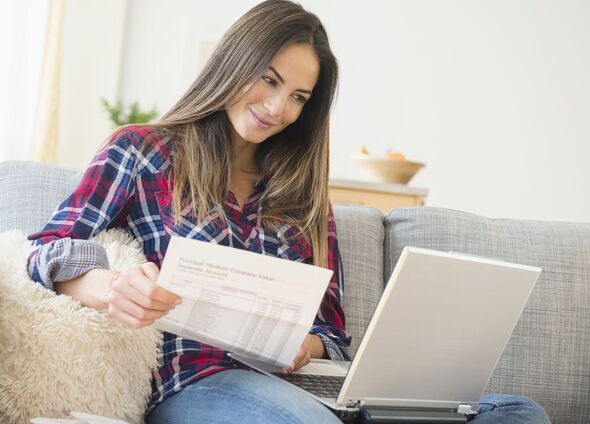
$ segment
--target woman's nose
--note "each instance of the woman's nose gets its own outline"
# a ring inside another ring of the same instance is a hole
[[[270,115],[274,117],[280,117],[284,111],[286,96],[279,94],[268,97],[264,103],[264,105]]]

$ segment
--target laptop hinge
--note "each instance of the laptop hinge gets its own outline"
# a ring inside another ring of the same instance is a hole
[[[418,423],[427,424],[463,424],[467,422],[468,418],[464,415],[451,410],[429,409],[399,408],[366,407],[360,408],[361,423],[366,424],[386,423],[399,424]]]
[[[361,408],[363,404],[364,403],[360,400],[357,400],[349,399],[346,404],[346,407],[349,408]]]
[[[477,413],[472,409],[471,405],[459,405],[458,409],[457,410],[458,413],[467,415],[471,415]]]

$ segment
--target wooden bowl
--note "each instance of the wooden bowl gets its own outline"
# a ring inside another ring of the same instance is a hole
[[[403,184],[407,184],[420,169],[426,165],[422,163],[396,159],[391,159],[384,156],[378,156],[366,154],[359,154],[352,156],[358,165],[362,178],[369,181]]]

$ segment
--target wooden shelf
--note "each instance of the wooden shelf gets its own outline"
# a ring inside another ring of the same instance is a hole
[[[401,184],[375,183],[366,181],[356,180],[331,179],[328,186],[330,200],[332,204],[348,204],[369,206],[377,208],[386,213],[393,208],[413,206],[423,206],[428,193],[427,189],[407,186]]]

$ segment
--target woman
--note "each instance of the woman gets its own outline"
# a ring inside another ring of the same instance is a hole
[[[77,189],[65,200],[40,232],[30,236],[36,247],[29,260],[29,272],[35,280],[56,291],[78,298],[83,305],[107,310],[110,315],[134,327],[142,327],[167,314],[181,299],[155,284],[171,233],[293,260],[304,261],[335,271],[315,321],[289,371],[297,370],[314,358],[349,359],[350,336],[344,331],[344,315],[341,307],[342,273],[335,224],[327,196],[329,115],[337,83],[337,64],[320,20],[290,1],[270,0],[251,9],[228,30],[194,84],[172,109],[155,124],[124,127],[98,152]],[[327,408],[287,386],[235,364],[222,349],[165,333],[162,365],[153,375],[153,391],[147,411],[148,423],[223,422],[339,422]],[[117,273],[110,272],[104,249],[87,240],[102,230],[122,226],[140,241],[149,263]],[[541,413],[536,404],[525,400],[523,405]]]

